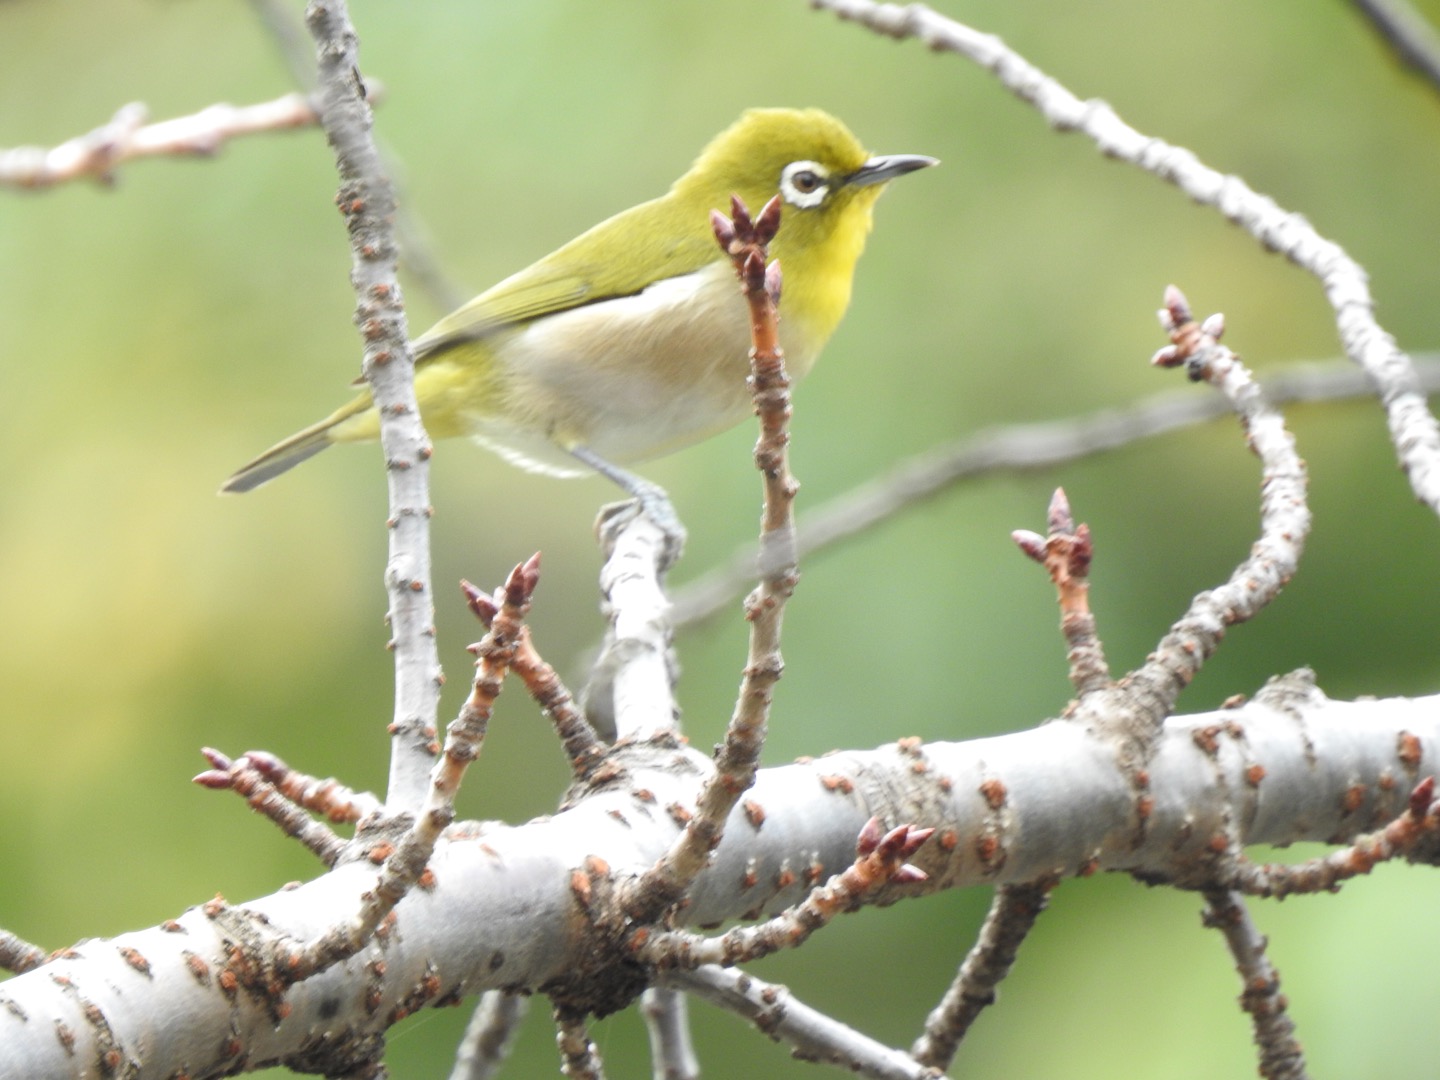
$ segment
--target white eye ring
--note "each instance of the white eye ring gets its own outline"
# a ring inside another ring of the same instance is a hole
[[[780,180],[780,191],[786,202],[800,209],[812,208],[821,204],[829,194],[830,171],[816,161],[800,160],[788,164],[782,172]]]

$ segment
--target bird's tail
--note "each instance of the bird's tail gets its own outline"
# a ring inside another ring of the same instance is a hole
[[[220,493],[236,493],[248,491],[263,484],[323,450],[337,440],[334,436],[334,428],[369,408],[368,395],[363,395],[330,416],[296,433],[272,447],[238,470],[221,485]]]

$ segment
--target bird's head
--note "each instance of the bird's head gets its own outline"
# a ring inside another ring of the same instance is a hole
[[[674,187],[675,195],[701,212],[713,208],[728,212],[730,194],[740,194],[754,214],[777,192],[784,201],[779,247],[788,257],[824,243],[838,231],[864,233],[869,228],[871,206],[890,179],[937,163],[936,159],[918,155],[871,156],[843,123],[820,109],[752,109],[743,114],[737,122],[714,138]]]

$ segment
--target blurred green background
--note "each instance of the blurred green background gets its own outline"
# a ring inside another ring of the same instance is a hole
[[[113,192],[83,182],[40,194],[0,194],[0,565],[3,569],[0,924],[48,947],[155,923],[217,892],[239,900],[317,872],[312,862],[234,799],[192,787],[199,746],[270,749],[306,770],[374,789],[384,782],[392,670],[383,646],[384,484],[374,448],[331,452],[255,495],[217,499],[215,487],[239,463],[341,401],[359,358],[331,158],[320,134],[305,130],[236,141],[212,161],[145,161],[123,169]],[[1163,339],[1152,315],[1167,281],[1182,285],[1200,312],[1225,311],[1230,341],[1260,372],[1338,353],[1332,319],[1314,281],[1165,185],[1052,131],[975,67],[811,13],[801,0],[436,2],[420,6],[355,0],[364,69],[388,88],[376,122],[452,280],[475,292],[611,213],[662,191],[707,140],[750,104],[823,105],[878,151],[933,153],[944,166],[898,184],[882,203],[847,321],[798,397],[793,456],[806,508],[914,453],[984,424],[1054,418],[1129,401],[1183,382],[1146,364]],[[1048,492],[1062,482],[1097,538],[1093,599],[1112,664],[1135,665],[1194,592],[1227,576],[1256,531],[1256,466],[1227,422],[1044,473],[970,483],[809,564],[787,619],[786,655],[767,761],[919,735],[952,740],[1018,729],[1058,711],[1069,694],[1050,586],[1007,540],[1013,527],[1041,528]],[[941,7],[1003,37],[1083,96],[1105,97],[1138,128],[1179,143],[1306,216],[1367,266],[1386,328],[1408,349],[1440,347],[1440,96],[1403,73],[1350,6],[1337,0],[1160,0],[1015,5],[950,1]],[[967,1075],[1172,1078],[1252,1075],[1254,1058],[1225,947],[1199,924],[1197,898],[1114,878],[1067,883],[956,1066]],[[1415,505],[1394,463],[1376,405],[1296,407],[1291,420],[1312,470],[1316,530],[1299,577],[1271,611],[1237,631],[1181,703],[1194,712],[1305,663],[1333,696],[1432,692],[1440,614],[1437,523]],[[0,5],[0,146],[60,143],[138,99],[159,119],[289,91],[274,45],[241,0],[11,0]],[[1429,986],[1440,958],[1433,875],[1389,867],[1335,896],[1258,906],[1316,1074],[1357,1080],[1424,1073],[1440,1053]],[[609,487],[525,476],[466,444],[442,444],[434,463],[435,543],[448,719],[464,693],[476,626],[451,590],[460,576],[489,584],[537,547],[547,562],[533,621],[542,650],[567,670],[598,632],[590,522]],[[756,970],[895,1045],[907,1045],[971,941],[989,896],[974,890],[851,918]],[[684,581],[754,534],[758,498],[744,429],[649,467],[691,526]],[[507,696],[462,800],[465,813],[519,821],[552,808],[565,773],[552,736],[520,693]],[[691,739],[708,746],[724,728],[744,649],[738,614],[684,638],[681,699]],[[814,1075],[732,1018],[694,1007],[707,1077]],[[392,1033],[393,1076],[443,1076],[468,1008],[423,1014]],[[641,1025],[628,1013],[595,1027],[614,1076],[648,1075]],[[553,1035],[538,1010],[524,1029],[512,1075],[554,1075]],[[444,313],[411,287],[412,331]]]

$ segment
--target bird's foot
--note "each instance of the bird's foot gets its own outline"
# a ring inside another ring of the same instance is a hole
[[[569,450],[572,455],[614,483],[632,497],[629,501],[609,504],[601,509],[596,529],[602,533],[622,528],[637,516],[643,516],[662,532],[663,540],[658,569],[662,575],[678,561],[683,551],[687,533],[666,491],[658,485],[613,464],[584,447],[576,447]]]

